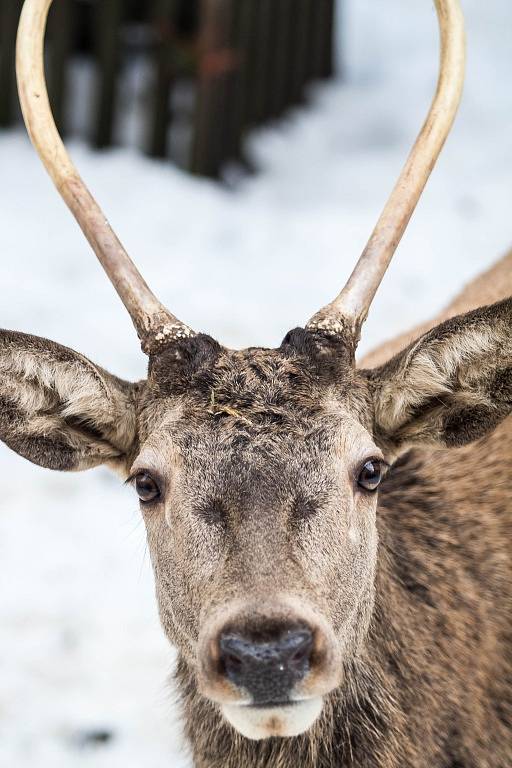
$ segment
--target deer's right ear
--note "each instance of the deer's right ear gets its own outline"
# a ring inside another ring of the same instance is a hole
[[[136,420],[135,397],[138,385],[128,383],[114,377],[74,351],[45,339],[11,331],[0,330],[0,439],[20,455],[41,466],[58,470],[83,470],[105,463],[122,465],[133,448],[136,438]]]
[[[382,367],[366,373],[372,385],[375,408],[374,432],[380,445],[401,449],[420,444],[450,447],[461,446],[485,436],[512,412],[512,297],[451,319],[432,329]]]

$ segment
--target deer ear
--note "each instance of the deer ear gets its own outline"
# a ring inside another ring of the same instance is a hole
[[[512,412],[512,298],[451,319],[431,330],[382,367],[365,373],[372,383],[375,408],[375,439],[384,446],[399,448],[417,444],[430,444],[446,446],[460,446],[480,438],[491,431]]]
[[[83,470],[105,463],[122,464],[132,448],[136,437],[135,395],[137,387],[114,377],[74,351],[44,339],[16,332],[0,330],[0,439],[20,455],[41,466],[58,470]]]

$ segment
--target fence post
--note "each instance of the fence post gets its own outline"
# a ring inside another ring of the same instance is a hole
[[[242,119],[241,123],[244,129],[253,124],[254,120],[254,105],[252,99],[257,78],[258,50],[258,0],[240,0],[243,4],[241,12],[241,35],[240,54],[243,64],[244,89],[241,95],[242,104],[241,111]]]
[[[256,0],[258,10],[256,21],[256,35],[254,81],[252,92],[252,98],[253,102],[252,113],[253,120],[257,125],[265,120],[266,114],[268,87],[268,81],[267,74],[271,52],[270,29],[272,14],[272,4],[276,0]]]
[[[316,0],[311,20],[311,30],[310,53],[308,57],[309,63],[309,75],[312,79],[323,78],[329,78],[333,72],[333,38],[334,32],[333,28],[334,18],[334,0]]]
[[[190,166],[191,172],[214,177],[218,175],[223,160],[224,142],[223,131],[224,125],[226,93],[226,81],[236,64],[236,53],[231,47],[230,23],[232,10],[231,0],[202,0],[199,42],[199,64],[196,112]]]
[[[104,148],[112,145],[117,92],[119,68],[119,30],[122,17],[123,4],[122,0],[99,0],[96,9],[96,28],[95,32],[96,42],[96,88],[97,96],[95,122],[93,133],[93,143],[96,148]]]
[[[294,29],[293,41],[290,50],[290,61],[289,65],[290,89],[291,103],[298,103],[302,101],[307,68],[308,37],[309,33],[308,22],[309,0],[295,0]]]
[[[275,0],[276,4],[276,24],[275,47],[273,81],[272,91],[271,112],[272,116],[277,116],[288,106],[287,101],[286,83],[287,77],[287,63],[289,59],[289,50],[291,37],[290,22],[290,16],[292,8],[291,4],[292,0]]]
[[[245,18],[245,5],[244,0],[235,0],[232,4],[232,12],[230,36],[230,45],[236,59],[236,68],[232,78],[229,97],[230,109],[228,117],[227,134],[227,152],[229,157],[239,157],[242,131],[243,131],[243,91],[246,72],[244,51],[242,41],[245,30],[244,24]]]
[[[225,108],[226,122],[223,146],[223,152],[225,159],[241,158],[241,142],[243,131],[243,91],[246,74],[246,68],[245,51],[241,43],[242,37],[245,33],[245,5],[244,0],[230,0],[229,48],[232,52],[232,63],[225,86]]]
[[[155,0],[154,14],[152,21],[155,34],[154,53],[154,81],[149,119],[149,131],[148,152],[150,156],[163,158],[168,155],[167,136],[171,117],[169,103],[172,84],[175,75],[174,66],[174,51],[173,51],[175,0]]]
[[[17,25],[22,4],[22,0],[1,0],[0,9],[0,127],[8,127],[13,123],[16,111],[15,95],[16,89],[14,63],[15,65],[15,45]]]
[[[48,73],[48,84],[49,96],[55,121],[60,133],[65,134],[65,110],[68,60],[72,42],[72,27],[71,0],[54,0],[50,9],[49,24],[50,51]]]
[[[320,76],[326,79],[330,78],[334,73],[334,50],[335,18],[336,11],[335,6],[335,0],[322,0],[323,11],[322,18],[323,55],[321,61]]]

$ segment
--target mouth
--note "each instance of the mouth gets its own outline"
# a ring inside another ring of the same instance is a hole
[[[296,701],[273,702],[268,704],[223,704],[221,710],[226,720],[242,735],[251,740],[260,740],[273,737],[291,737],[300,735],[309,729],[317,719],[322,711],[323,701],[322,697],[313,698]]]
[[[294,700],[285,700],[281,701],[274,701],[262,703],[246,703],[244,702],[239,705],[251,709],[270,709],[292,707],[300,704],[303,700],[292,701]]]

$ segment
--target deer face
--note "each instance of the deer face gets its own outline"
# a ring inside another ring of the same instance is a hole
[[[364,641],[370,618],[377,552],[376,497],[384,450],[389,458],[411,444],[461,445],[484,435],[512,411],[511,299],[457,318],[431,331],[378,371],[357,372],[352,361],[358,337],[373,298],[447,136],[459,104],[464,70],[464,24],[457,0],[435,0],[441,27],[441,72],[433,104],[411,154],[358,263],[342,292],[307,323],[306,330],[290,332],[279,349],[230,352],[185,326],[156,299],[129,258],[68,157],[52,120],[44,79],[43,60],[45,19],[51,0],[26,0],[20,19],[17,54],[19,93],[26,124],[40,157],[88,239],[131,316],[150,363],[147,382],[132,385],[115,378],[76,353],[45,340],[0,330],[0,438],[29,460],[53,469],[76,470],[107,463],[131,475],[140,496],[156,578],[159,607],[164,628],[194,675],[200,692],[218,705],[235,728],[250,738],[295,735],[307,729],[321,711],[323,695],[342,683],[342,666]]]
[[[194,341],[194,356],[187,362],[184,347],[163,354],[153,360],[141,406],[140,451],[130,470],[135,486],[139,483],[163,626],[197,676],[200,692],[219,704],[228,719],[246,736],[293,735],[307,728],[320,712],[322,696],[340,683],[341,658],[354,651],[364,636],[371,611],[377,537],[375,523],[376,493],[357,484],[362,471],[370,460],[378,473],[381,453],[371,437],[372,406],[366,381],[355,376],[346,356],[302,331],[291,333],[279,350],[223,351],[207,338]]]
[[[132,385],[118,380],[78,354],[46,340],[10,331],[0,331],[0,438],[23,456],[51,469],[76,470],[106,463],[130,476],[139,493],[155,575],[159,608],[164,629],[194,676],[199,692],[215,703],[234,726],[247,737],[290,736],[306,730],[320,713],[324,694],[343,683],[342,671],[364,642],[372,612],[374,576],[377,556],[376,509],[381,462],[413,444],[459,446],[483,436],[512,411],[512,299],[450,320],[426,334],[380,370],[358,372],[353,363],[353,340],[313,330],[290,332],[278,350],[227,351],[204,335],[172,342],[151,356],[147,382]]]

